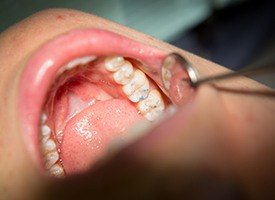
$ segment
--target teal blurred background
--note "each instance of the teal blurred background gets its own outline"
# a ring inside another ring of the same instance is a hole
[[[25,18],[38,11],[49,8],[70,8],[92,13],[148,34],[208,59],[232,69],[237,69],[267,62],[275,58],[275,1],[267,0],[160,0],[77,0],[79,1],[67,0],[0,0],[0,31],[4,30],[11,25]],[[269,83],[275,81],[274,76],[263,79]]]
[[[55,0],[1,0],[0,14],[1,24],[0,31],[1,31],[20,20],[40,10],[48,8],[62,7],[76,9],[95,14],[146,33],[160,39],[168,41],[175,37],[178,34],[188,30],[200,23],[208,17],[209,17],[214,10],[225,7],[229,4],[240,0],[76,0],[74,1]]]

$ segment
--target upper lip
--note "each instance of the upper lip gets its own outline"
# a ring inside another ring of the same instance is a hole
[[[30,154],[35,162],[40,164],[40,154],[38,150],[39,146],[38,139],[38,133],[40,114],[42,106],[48,90],[51,84],[55,78],[59,68],[75,58],[90,55],[98,56],[115,55],[120,55],[126,57],[130,57],[138,60],[146,66],[150,66],[151,78],[155,80],[158,83],[163,84],[160,80],[159,72],[163,59],[167,53],[122,36],[108,31],[97,29],[83,29],[81,30],[74,30],[51,40],[39,48],[31,57],[28,61],[21,76],[19,91],[19,103],[21,126]]]

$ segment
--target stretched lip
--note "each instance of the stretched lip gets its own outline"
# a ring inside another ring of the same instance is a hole
[[[119,55],[126,57],[131,57],[138,60],[150,69],[151,78],[155,80],[156,82],[161,83],[159,73],[163,60],[167,53],[160,50],[140,43],[112,32],[98,29],[84,29],[80,30],[74,30],[59,36],[49,41],[37,50],[28,61],[22,74],[19,89],[19,109],[22,129],[27,147],[35,163],[41,166],[40,152],[38,151],[39,147],[39,140],[38,136],[40,113],[49,88],[54,80],[59,69],[67,63],[75,58],[93,55],[94,56]]]

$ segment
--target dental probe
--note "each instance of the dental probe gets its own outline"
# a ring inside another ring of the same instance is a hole
[[[211,83],[211,82],[223,80],[240,76],[249,76],[256,75],[265,74],[269,72],[275,71],[275,63],[273,62],[270,63],[265,65],[261,65],[257,67],[241,69],[236,71],[232,71],[216,75],[210,76],[203,78],[199,78],[198,72],[197,72],[195,68],[191,66],[191,65],[185,58],[180,55],[176,53],[172,53],[167,56],[167,58],[171,56],[180,63],[180,66],[186,71],[188,75],[188,79],[183,79],[183,80],[188,82],[190,86],[195,88],[202,84],[207,83]]]

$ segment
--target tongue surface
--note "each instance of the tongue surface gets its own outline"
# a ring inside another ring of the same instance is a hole
[[[63,139],[60,146],[60,154],[66,173],[70,174],[72,173],[84,171],[88,169],[101,157],[108,151],[108,146],[112,140],[117,137],[123,137],[126,128],[133,124],[137,120],[141,118],[136,109],[127,99],[111,99],[110,100],[100,101],[88,107],[68,121],[63,133]]]
[[[114,81],[111,73],[105,70],[100,61],[97,63],[92,63],[62,76],[57,84],[57,88],[49,95],[52,95],[46,107],[50,119],[49,124],[54,131],[60,153],[60,158],[66,173],[69,174],[82,172],[88,169],[108,151],[109,144],[116,138],[122,139],[128,127],[138,120],[144,117],[138,113],[136,107],[132,104]]]

